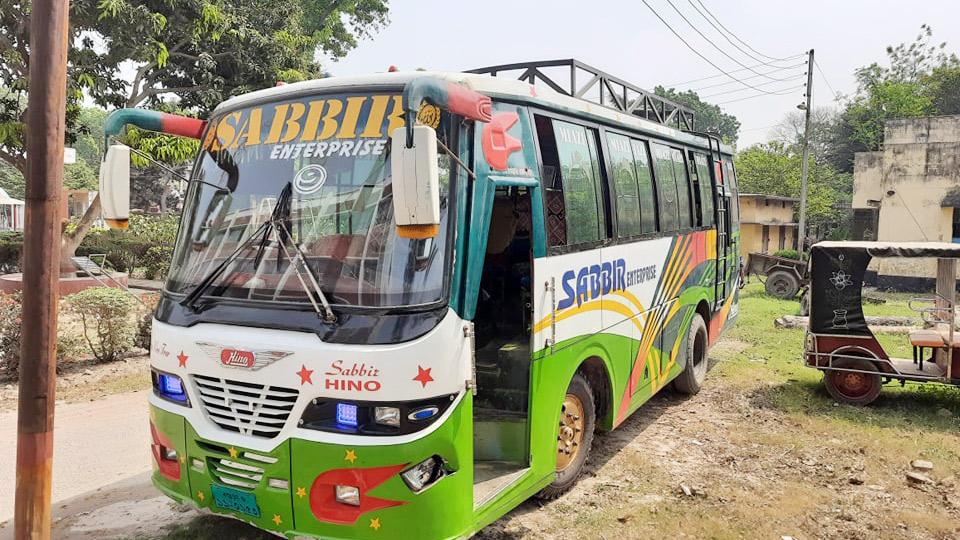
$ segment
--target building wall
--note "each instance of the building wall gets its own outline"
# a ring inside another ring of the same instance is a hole
[[[792,201],[766,200],[761,197],[748,196],[740,196],[740,222],[771,222],[790,223],[794,221],[794,204]]]
[[[780,230],[784,231],[784,249],[795,249],[795,232],[796,228],[792,226],[768,225],[769,229],[769,244],[768,249],[763,250],[763,229],[764,225],[760,224],[747,223],[741,225],[741,254],[746,261],[748,254],[753,252],[768,253],[772,254],[780,250]]]
[[[876,240],[882,241],[935,241],[952,242],[952,220],[955,207],[960,207],[960,115],[890,120],[886,124],[883,150],[878,152],[859,153],[855,156],[853,205],[854,209],[879,208]],[[870,268],[877,271],[879,277],[894,276],[914,277],[935,275],[935,261],[922,259],[908,260],[874,260]]]

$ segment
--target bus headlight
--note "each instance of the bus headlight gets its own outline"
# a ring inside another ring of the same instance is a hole
[[[375,422],[379,424],[399,427],[401,422],[400,417],[400,409],[395,407],[378,407],[375,407],[374,415]]]
[[[343,504],[354,506],[360,506],[360,495],[359,488],[355,486],[339,485],[335,485],[335,500]]]
[[[434,455],[408,469],[401,474],[404,481],[411,490],[415,493],[421,492],[432,485],[446,474],[446,470],[442,459],[438,456]]]

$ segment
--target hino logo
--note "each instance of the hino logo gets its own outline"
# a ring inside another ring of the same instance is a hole
[[[211,358],[216,359],[225,367],[254,370],[258,370],[279,360],[293,354],[292,352],[271,350],[243,350],[208,342],[195,342],[198,346],[206,352]]]

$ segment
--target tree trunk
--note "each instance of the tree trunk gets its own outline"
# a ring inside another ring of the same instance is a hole
[[[72,233],[63,232],[62,236],[60,257],[61,265],[61,273],[71,273],[76,271],[70,258],[75,256],[76,250],[101,214],[101,207],[100,196],[98,193],[78,223],[76,227]]]

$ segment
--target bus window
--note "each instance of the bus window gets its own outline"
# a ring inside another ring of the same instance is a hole
[[[598,154],[596,144],[595,131],[578,125],[560,121],[552,121],[559,163],[559,174],[562,186],[566,220],[566,244],[573,245],[597,241],[606,237],[606,224]]]
[[[715,226],[714,205],[714,194],[713,183],[706,155],[698,153],[694,153],[694,162],[699,182],[699,187],[701,195],[703,226],[710,227]]]
[[[726,183],[731,193],[730,215],[732,224],[731,232],[739,229],[739,210],[738,191],[736,174],[732,159],[731,157],[723,161],[726,169],[724,173]]]
[[[677,188],[678,213],[679,221],[679,228],[684,229],[689,228],[693,224],[691,206],[690,180],[687,172],[686,163],[681,150],[671,148],[671,156]]]
[[[660,228],[660,232],[671,232],[678,230],[678,207],[676,181],[670,147],[654,143],[652,147],[658,192],[658,203]]]
[[[621,238],[636,236],[642,233],[639,193],[634,164],[634,157],[629,138],[621,135],[607,133],[610,161],[613,171],[613,180],[612,185],[616,201],[617,236]]]
[[[639,140],[631,140],[635,166],[639,189],[641,227],[642,233],[652,233],[657,231],[657,211],[649,153],[646,142]]]

